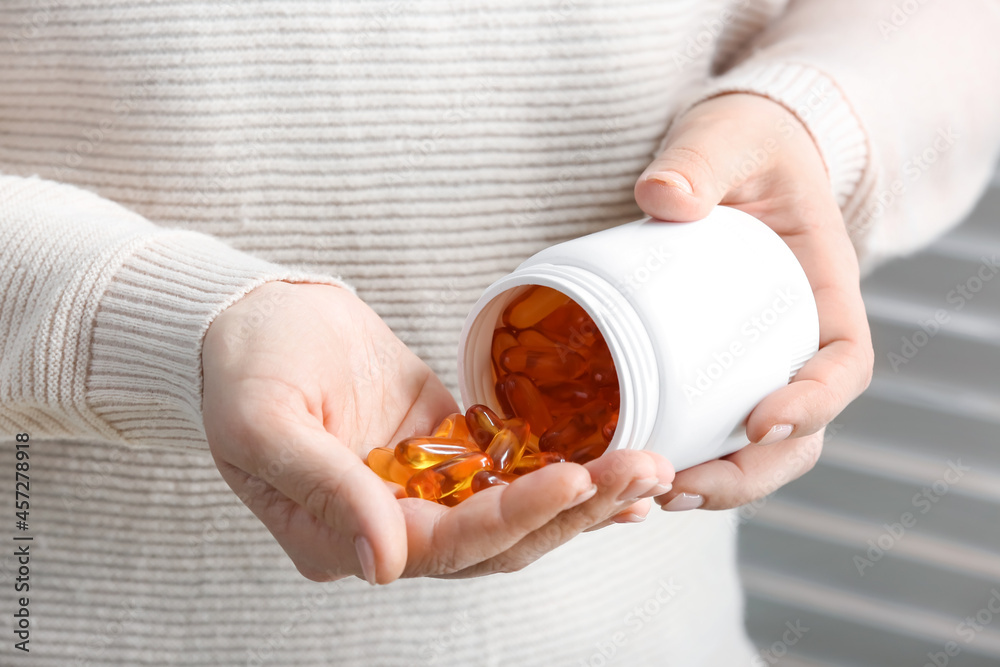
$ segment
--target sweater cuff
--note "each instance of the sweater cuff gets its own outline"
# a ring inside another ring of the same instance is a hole
[[[793,63],[764,63],[749,61],[710,81],[682,111],[678,117],[695,105],[710,98],[729,93],[748,93],[764,96],[782,105],[797,117],[814,139],[826,166],[837,203],[842,209],[855,192],[868,165],[870,153],[867,136],[858,117],[839,88],[828,75],[810,66]]]
[[[295,271],[246,255],[205,234],[170,230],[143,237],[117,271],[100,300],[91,345],[91,360],[86,385],[87,405],[128,443],[183,449],[208,450],[202,412],[202,344],[209,325],[219,313],[259,285],[271,281],[321,283],[353,289],[338,278]]]

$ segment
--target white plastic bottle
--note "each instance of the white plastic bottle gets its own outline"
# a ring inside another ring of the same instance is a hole
[[[489,287],[470,312],[461,335],[458,370],[461,395],[466,406],[479,402],[498,410],[490,364],[491,336],[506,305],[529,285],[544,285],[567,294],[588,312],[607,342],[618,373],[621,400],[618,425],[608,449],[650,449],[663,454],[679,470],[731,453],[748,444],[744,424],[752,408],[764,397],[786,383],[818,349],[819,332],[816,306],[808,279],[792,252],[777,234],[757,219],[736,209],[718,206],[705,220],[688,223],[668,223],[644,219],[546,248]]]

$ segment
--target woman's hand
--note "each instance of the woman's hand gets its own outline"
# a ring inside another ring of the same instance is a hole
[[[869,385],[874,361],[869,329],[860,293],[858,264],[819,151],[803,125],[783,107],[761,96],[729,93],[696,105],[673,125],[665,148],[640,177],[634,191],[639,206],[650,216],[668,221],[694,221],[704,218],[717,203],[740,209],[763,221],[782,237],[802,264],[814,292],[820,319],[820,351],[797,374],[792,382],[761,400],[747,420],[747,434],[751,444],[734,454],[678,472],[672,491],[655,499],[666,509],[723,509],[739,506],[769,493],[812,468],[821,453],[824,427]]]
[[[400,496],[400,487],[380,480],[362,461],[373,447],[390,445],[407,436],[428,433],[447,414],[459,410],[452,397],[432,371],[407,348],[368,306],[346,289],[329,286],[273,282],[262,285],[219,315],[208,329],[203,349],[205,427],[214,460],[227,483],[270,531],[303,575],[318,582],[355,574],[373,583],[388,583],[401,576],[472,576],[519,569],[582,531],[601,524],[614,515],[646,514],[650,500],[636,500],[665,492],[674,472],[662,457],[644,452],[619,452],[583,466],[568,463],[549,466],[502,488],[484,490],[454,508]]]

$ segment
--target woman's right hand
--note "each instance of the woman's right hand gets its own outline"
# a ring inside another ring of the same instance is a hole
[[[258,287],[219,315],[208,329],[203,348],[205,428],[212,454],[223,478],[273,535],[303,575],[318,582],[355,574],[373,583],[388,583],[401,576],[466,577],[519,569],[572,537],[621,513],[646,514],[650,500],[635,500],[661,494],[674,477],[670,464],[659,455],[638,451],[613,452],[583,466],[569,463],[553,465],[525,476],[506,487],[484,490],[452,509],[420,499],[399,497],[399,487],[379,479],[362,461],[368,451],[412,435],[428,433],[446,415],[459,410],[453,398],[427,365],[414,355],[370,308],[348,290],[333,286],[271,282]]]

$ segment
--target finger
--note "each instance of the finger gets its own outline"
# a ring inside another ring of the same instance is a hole
[[[408,577],[447,574],[459,571],[487,560],[515,545],[527,535],[543,526],[564,510],[589,498],[596,490],[586,470],[578,464],[556,464],[548,466],[516,480],[506,487],[484,490],[452,508],[417,499],[406,499],[401,502],[407,525],[409,562],[404,575]]]
[[[698,508],[716,510],[737,507],[767,495],[811,469],[819,458],[823,444],[823,434],[821,432],[802,438],[788,440],[770,447],[748,446],[728,456],[698,465],[678,473],[669,493],[656,497],[655,501],[668,511],[680,511]]]
[[[617,524],[640,523],[644,521],[648,515],[652,502],[648,499],[643,499],[617,512],[611,517],[602,522],[583,531],[584,532],[592,532],[613,525]]]
[[[272,486],[223,461],[216,461],[222,476],[236,494],[268,529],[302,575],[311,580],[319,582],[332,581],[353,575],[365,579],[365,574],[361,562],[356,556],[356,547],[350,536],[337,533]]]
[[[831,198],[822,199],[818,194],[798,208],[803,221],[801,231],[785,234],[784,238],[804,269],[813,291],[819,317],[819,352],[799,370],[792,382],[769,395],[756,406],[747,421],[747,435],[750,442],[772,444],[786,438],[801,437],[815,432],[830,422],[870,384],[874,360],[871,337],[860,289],[859,271],[855,251],[846,232],[841,214]]]
[[[225,414],[233,415],[228,432],[221,437],[231,438],[240,446],[224,448],[230,457],[228,463],[271,486],[292,502],[300,506],[340,538],[337,547],[328,557],[331,561],[356,563],[361,575],[371,583],[388,583],[398,578],[406,564],[406,531],[404,518],[393,493],[362,461],[360,457],[329,432],[292,397],[276,396],[273,386],[265,403],[245,399],[227,407]],[[253,505],[253,498],[243,498],[278,539],[296,541],[303,537],[294,531],[304,528],[301,522],[282,523],[290,514],[269,509],[270,505]],[[271,502],[277,509],[282,505]]]
[[[673,468],[665,458],[652,452],[628,450],[608,452],[584,466],[598,490],[588,501],[560,513],[527,535],[515,545],[489,561],[479,563],[455,574],[455,576],[477,576],[495,571],[510,572],[519,570],[588,528],[597,525],[638,499],[659,492],[670,484],[674,476]],[[526,481],[542,471],[537,471],[525,476]],[[518,482],[507,488],[512,489]]]
[[[693,221],[703,219],[732,190],[739,187],[752,176],[770,167],[782,137],[773,123],[747,123],[743,120],[749,111],[759,108],[770,118],[786,114],[781,107],[766,99],[751,95],[725,95],[696,105],[673,125],[665,143],[665,148],[637,180],[634,193],[636,201],[643,211],[654,218],[670,221]]]

